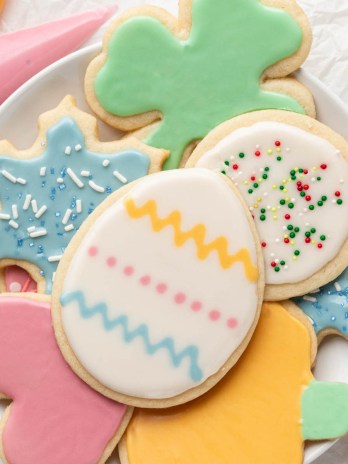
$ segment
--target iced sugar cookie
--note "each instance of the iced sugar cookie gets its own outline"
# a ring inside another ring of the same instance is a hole
[[[343,384],[318,382],[313,379],[310,368],[316,352],[315,336],[301,312],[292,308],[291,313],[277,303],[265,303],[262,309],[258,326],[249,345],[239,361],[220,383],[204,396],[185,405],[164,410],[136,410],[120,446],[122,464],[190,464],[194,463],[207,464],[215,463],[224,464],[268,464],[272,463],[293,464],[303,464],[303,441],[337,437],[348,432],[348,386]]]
[[[54,309],[53,316],[58,342],[66,359],[81,378],[103,394],[128,404],[158,407],[163,407],[188,401],[206,391],[225,375],[238,359],[249,341],[257,321],[263,292],[263,267],[260,250],[252,220],[238,193],[224,176],[202,169],[191,169],[157,173],[129,186],[109,197],[84,224],[67,250],[60,265],[53,291]]]
[[[38,464],[51,464],[74,463],[79,464],[104,463],[111,453],[122,435],[131,415],[131,410],[127,411],[127,407],[112,401],[95,392],[77,377],[65,362],[56,344],[52,327],[49,301],[26,296],[0,296],[0,393],[13,401],[5,412],[0,425],[0,456],[4,463],[13,464],[33,463]]]
[[[0,266],[16,264],[26,269],[37,282],[39,291],[50,293],[55,272],[60,259],[70,240],[86,218],[109,194],[132,181],[160,169],[167,154],[163,151],[154,149],[143,144],[133,138],[121,141],[104,143],[97,140],[97,121],[91,116],[78,110],[72,97],[67,96],[57,108],[41,116],[39,122],[39,136],[31,149],[19,151],[6,141],[0,142],[0,260],[7,259]]]
[[[274,0],[270,1],[250,0],[179,0],[179,19],[175,18],[162,9],[151,7],[133,9],[119,18],[106,32],[102,53],[92,61],[87,71],[85,83],[86,97],[93,110],[108,124],[127,131],[141,128],[161,119],[161,123],[147,133],[145,139],[150,145],[168,149],[171,153],[164,168],[177,168],[187,147],[193,142],[204,137],[208,132],[221,123],[237,115],[251,111],[270,108],[283,109],[314,115],[315,111],[312,98],[307,89],[291,78],[286,77],[300,66],[308,54],[311,43],[311,31],[305,15],[295,1]]]
[[[208,168],[222,173],[232,180],[246,201],[253,216],[262,247],[266,269],[266,300],[281,300],[313,290],[333,279],[348,265],[348,143],[340,136],[324,125],[306,116],[280,111],[263,111],[241,116],[222,125],[211,133],[195,150],[187,165]]]
[[[314,329],[318,336],[319,344],[325,336],[334,333],[342,336],[348,338],[348,271],[346,268],[343,273],[332,282],[301,297],[294,299],[295,304],[309,317],[312,322]]]

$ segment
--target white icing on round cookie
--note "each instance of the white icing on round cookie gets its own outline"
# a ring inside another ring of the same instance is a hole
[[[266,268],[266,284],[278,284],[295,283],[305,280],[320,270],[337,255],[348,236],[348,166],[346,161],[334,145],[325,139],[309,133],[302,129],[282,123],[272,122],[260,122],[248,127],[238,129],[223,139],[212,149],[203,155],[195,166],[217,170],[227,175],[235,184],[245,199],[254,218],[263,249]]]
[[[62,326],[71,347],[79,361],[89,373],[102,384],[116,392],[139,398],[158,399],[171,398],[203,383],[226,363],[245,338],[252,327],[258,314],[260,273],[257,268],[257,247],[250,222],[241,200],[222,177],[204,169],[193,169],[162,172],[148,177],[138,183],[121,198],[113,202],[100,214],[82,239],[68,267],[62,286]]]

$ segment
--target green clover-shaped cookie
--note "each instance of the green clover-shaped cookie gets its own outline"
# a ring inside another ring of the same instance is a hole
[[[86,95],[93,109],[111,125],[126,130],[132,130],[144,127],[162,117],[161,123],[145,131],[148,143],[154,146],[169,149],[171,154],[165,165],[166,169],[178,167],[186,147],[192,142],[202,138],[217,125],[239,114],[256,110],[272,108],[311,113],[313,109],[310,94],[293,79],[281,79],[299,67],[307,55],[311,40],[310,28],[302,11],[294,1],[272,0],[263,1],[253,0],[180,0],[179,19],[174,18],[161,9],[150,7],[132,10],[117,21],[106,34],[103,51],[91,64],[86,74]]]

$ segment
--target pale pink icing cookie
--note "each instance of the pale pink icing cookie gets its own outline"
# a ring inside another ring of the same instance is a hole
[[[1,434],[0,457],[10,464],[34,463],[39,464],[61,464],[65,463],[86,464],[105,462],[120,438],[129,419],[127,407],[111,401],[92,390],[75,375],[66,364],[57,347],[52,329],[49,303],[26,298],[6,296],[0,298],[0,391],[13,401],[2,419],[0,430]]]

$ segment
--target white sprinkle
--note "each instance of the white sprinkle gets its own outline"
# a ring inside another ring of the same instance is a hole
[[[337,292],[338,290],[338,292],[342,290],[342,289],[339,283],[337,282],[334,283],[334,285]]]
[[[339,181],[340,184],[343,184],[344,182],[343,178],[342,180],[341,178]]]
[[[67,208],[67,209],[62,220],[62,224],[65,225],[67,224],[69,220],[72,213],[72,210],[69,208]]]
[[[272,258],[274,258],[275,254],[276,253],[271,253],[270,256]]]
[[[25,185],[27,182],[25,179],[21,178],[17,178],[17,182],[20,184]]]
[[[230,160],[234,160],[235,158],[235,156],[233,155],[231,155]]]
[[[48,259],[49,262],[56,262],[60,261],[63,255],[51,255],[53,256],[49,256]]]
[[[312,182],[315,182],[316,180],[315,176],[314,178],[313,176],[311,179]]]
[[[33,238],[35,238],[47,235],[47,230],[45,229],[39,229],[41,230],[37,230],[31,233],[30,232],[30,237]]]
[[[13,204],[12,207],[12,213],[13,219],[18,219],[19,215],[18,214],[18,209],[17,204]]]
[[[275,241],[276,243],[280,243],[280,238],[276,238]]]
[[[74,225],[72,224],[70,224],[66,226],[65,225],[64,229],[67,233],[68,232],[74,229]]]
[[[90,171],[86,170],[82,170],[81,173],[82,176],[85,177],[89,177],[90,175]]]
[[[71,146],[67,146],[65,149],[64,153],[67,155],[70,155],[72,150]]]
[[[268,196],[268,192],[264,192],[264,195],[265,197]]]
[[[253,211],[254,209],[251,205],[249,208],[250,211]]]
[[[45,141],[41,141],[40,144],[42,147],[45,147],[46,145]]]
[[[23,210],[28,210],[28,208],[29,208],[32,196],[29,194],[27,194],[25,198],[25,200],[23,206]]]
[[[104,193],[105,192],[105,188],[102,187],[98,185],[93,181],[90,180],[89,182],[89,186],[94,190],[100,193]]]
[[[115,170],[113,173],[114,176],[124,184],[128,182],[126,177],[123,176],[119,171]]]
[[[11,220],[10,219],[9,224],[12,228],[17,229],[19,228],[19,224],[13,220]]]
[[[285,265],[284,268],[286,271],[288,269],[288,265]]]
[[[260,145],[258,143],[256,146],[256,149],[259,149],[260,147]]]
[[[43,205],[37,212],[35,215],[35,216],[37,219],[41,217],[47,210],[47,206],[45,205]]]
[[[40,176],[43,177],[46,175],[47,168],[44,166],[40,168]]]
[[[311,302],[317,302],[317,299],[314,297],[310,297],[312,296],[305,295],[304,297],[303,295],[303,300]]]
[[[31,203],[32,209],[34,213],[35,214],[36,214],[38,210],[37,202],[34,198],[32,201],[31,199]]]
[[[308,292],[312,294],[315,293],[319,293],[320,291],[319,287],[318,289],[313,290],[310,292]]]
[[[82,201],[79,199],[77,199],[76,202],[76,209],[77,213],[81,213],[82,211]]]
[[[332,203],[335,204],[336,202],[335,198],[334,200],[333,198]]]
[[[71,168],[68,168],[67,171],[67,173],[73,181],[79,188],[83,188],[84,186],[83,182],[80,180]]]
[[[287,227],[285,226],[282,227],[283,230],[287,230]]]
[[[28,233],[31,233],[35,231],[36,229],[36,227],[35,226],[31,226],[27,228]]]
[[[13,183],[16,183],[17,181],[16,177],[14,176],[6,170],[2,170],[1,173],[5,178]]]
[[[57,183],[61,183],[60,184],[64,182],[64,179],[60,177],[58,178],[57,179]]]
[[[102,163],[103,167],[108,167],[110,163],[111,162],[107,159],[104,159]]]
[[[268,205],[267,204],[266,209],[270,210],[272,208],[270,207],[272,206]]]
[[[307,221],[305,224],[306,227],[309,227],[310,225],[309,221],[308,223]]]
[[[276,259],[274,260],[277,264],[281,261],[279,259]]]
[[[308,210],[309,209],[305,208],[303,210],[304,213],[308,212]]]
[[[78,144],[76,145],[75,146],[75,151],[80,151],[82,148],[83,147],[79,144]]]
[[[10,220],[10,217],[12,217],[8,214],[4,213],[0,213],[0,219],[3,220]]]
[[[286,149],[286,152],[290,152],[290,148],[288,146]]]
[[[11,285],[10,283],[9,288],[10,292],[20,292],[22,289],[22,287],[20,283],[18,282],[11,282]]]
[[[52,282],[54,282],[56,274],[56,273],[55,271],[52,275]]]

